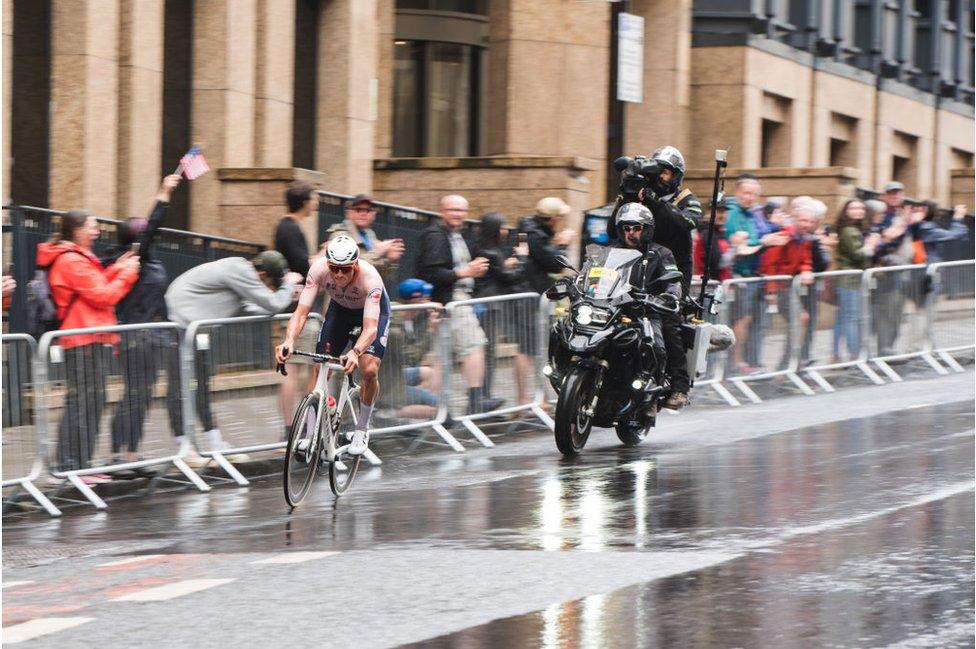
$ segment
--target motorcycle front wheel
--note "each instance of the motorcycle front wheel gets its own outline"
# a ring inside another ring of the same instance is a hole
[[[593,401],[595,386],[593,368],[577,367],[570,371],[564,382],[556,407],[554,422],[554,437],[558,449],[564,456],[576,456],[586,444],[592,425],[592,416],[584,414],[584,410],[589,409]]]
[[[652,425],[643,426],[643,425],[630,419],[616,423],[615,430],[619,439],[625,446],[632,447],[636,446],[642,442],[650,432]]]

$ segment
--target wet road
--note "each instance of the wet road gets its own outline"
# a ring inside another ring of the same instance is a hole
[[[324,479],[302,507],[288,515],[277,478],[256,482],[248,489],[220,487],[210,494],[178,493],[112,503],[107,512],[74,511],[61,520],[14,518],[4,520],[4,643],[42,628],[60,628],[22,646],[88,647],[102,645],[260,647],[293,644],[344,647],[426,646],[431,647],[973,647],[974,481],[973,378],[971,374],[878,387],[852,388],[834,394],[783,399],[737,409],[704,409],[662,419],[662,429],[640,449],[623,449],[611,433],[595,434],[581,459],[560,460],[548,435],[505,436],[496,448],[393,458],[358,481],[353,492],[335,505]]]

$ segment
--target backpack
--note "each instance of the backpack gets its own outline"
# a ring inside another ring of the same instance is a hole
[[[77,293],[73,294],[64,311],[64,318],[58,318],[58,310],[53,298],[49,281],[49,273],[54,264],[63,254],[69,253],[82,254],[74,250],[67,250],[60,252],[47,266],[38,266],[33,277],[27,284],[26,291],[27,313],[26,321],[28,334],[38,340],[46,332],[57,330],[61,327],[62,322],[67,316],[77,297]]]

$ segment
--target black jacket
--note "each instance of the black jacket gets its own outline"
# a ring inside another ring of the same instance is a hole
[[[274,248],[284,256],[287,262],[289,270],[301,274],[304,278],[308,273],[310,267],[309,260],[309,251],[305,237],[298,223],[295,219],[286,216],[281,219],[276,227],[274,235]]]
[[[674,197],[648,198],[644,200],[644,205],[650,209],[655,219],[653,242],[662,245],[671,251],[677,264],[683,275],[681,284],[684,294],[688,293],[693,273],[693,250],[692,233],[697,229],[702,217],[701,203],[693,193],[688,192],[683,196],[680,190]],[[613,242],[616,237],[616,207],[608,225],[608,234]],[[677,197],[681,197],[676,204],[672,201]]]
[[[532,290],[525,279],[525,260],[520,260],[519,265],[512,268],[505,267],[505,261],[512,256],[512,251],[503,246],[491,248],[480,248],[476,255],[487,259],[489,265],[486,275],[476,280],[475,297],[486,297],[513,294]]]
[[[443,221],[439,221],[424,229],[420,236],[417,267],[417,276],[433,285],[431,300],[443,304],[452,301],[454,285],[459,279],[454,269],[455,265],[449,239],[449,231]],[[472,247],[468,242],[469,254]],[[471,254],[472,260],[475,255]]]
[[[633,286],[642,287],[644,292],[652,295],[671,294],[677,299],[681,299],[682,291],[680,282],[676,280],[671,282],[654,284],[656,280],[668,272],[679,270],[674,257],[670,250],[663,246],[652,242],[648,244],[643,254],[643,260],[634,267],[629,281]]]
[[[163,222],[169,203],[157,201],[148,219],[147,227],[135,241],[139,241],[140,271],[139,278],[130,291],[116,306],[116,314],[119,324],[136,324],[164,321],[168,320],[165,299],[165,293],[168,286],[168,275],[161,261],[156,258],[153,243],[156,235]],[[101,259],[103,266],[109,266],[130,249],[128,245],[116,245],[109,248]]]
[[[526,235],[529,249],[529,256],[525,264],[525,278],[530,290],[543,294],[553,283],[549,277],[550,273],[556,274],[564,271],[564,266],[557,261],[557,257],[565,254],[566,247],[553,244],[552,239],[554,232],[550,225],[543,219],[537,216],[523,218],[520,223],[519,230]]]

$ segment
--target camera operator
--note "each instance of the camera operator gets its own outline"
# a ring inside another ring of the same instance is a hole
[[[689,189],[679,189],[685,170],[685,162],[679,150],[672,146],[663,146],[654,151],[650,159],[639,157],[632,159],[622,158],[615,162],[615,167],[627,165],[622,171],[621,194],[616,208],[608,224],[608,232],[612,242],[619,237],[617,219],[622,204],[638,201],[649,209],[654,218],[653,242],[670,250],[682,275],[681,288],[683,297],[688,296],[693,269],[692,252],[692,232],[697,229],[702,215],[701,203]],[[678,411],[687,405],[690,382],[685,359],[686,350],[680,329],[680,314],[668,317],[663,330],[672,380],[673,391],[664,407]]]
[[[617,236],[616,213],[623,202],[641,201],[653,214],[656,224],[653,241],[670,249],[683,275],[682,284],[682,293],[687,296],[693,271],[692,252],[692,233],[698,228],[702,215],[701,203],[690,190],[680,188],[685,170],[685,162],[679,150],[672,146],[663,146],[654,151],[650,159],[637,156],[624,171],[620,196],[607,230],[611,239]]]

